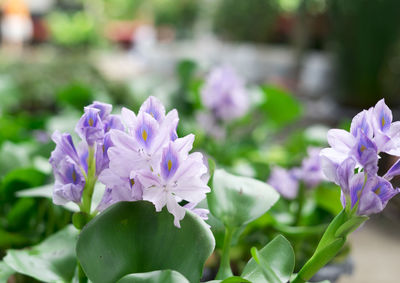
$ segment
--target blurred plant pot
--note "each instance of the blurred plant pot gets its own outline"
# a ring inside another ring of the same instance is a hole
[[[328,280],[332,283],[337,282],[340,277],[341,276],[345,274],[350,275],[354,272],[353,271],[354,265],[352,260],[351,257],[347,257],[344,261],[336,263],[331,263],[327,265],[320,270],[314,275],[310,281],[311,282],[319,282],[324,280]]]

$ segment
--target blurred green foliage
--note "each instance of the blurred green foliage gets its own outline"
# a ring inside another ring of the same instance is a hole
[[[263,42],[267,42],[269,38],[270,34],[274,27],[279,11],[279,0],[247,0],[243,1],[231,0],[221,0],[215,13],[214,20],[214,28],[217,33],[226,39],[238,41]]]

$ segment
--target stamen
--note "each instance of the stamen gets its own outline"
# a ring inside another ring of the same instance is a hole
[[[142,133],[142,137],[144,141],[147,141],[147,137],[148,137],[146,130],[143,130]]]

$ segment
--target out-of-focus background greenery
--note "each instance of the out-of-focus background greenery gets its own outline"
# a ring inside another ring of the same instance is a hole
[[[326,146],[325,133],[329,127],[348,127],[350,118],[362,109],[372,106],[382,97],[393,110],[395,119],[399,120],[400,91],[400,1],[396,0],[83,0],[0,0],[1,7],[0,54],[0,259],[7,248],[21,248],[36,243],[70,223],[71,213],[43,198],[22,197],[17,193],[28,188],[44,186],[52,182],[51,169],[47,161],[54,146],[49,136],[55,129],[71,132],[84,107],[95,100],[111,103],[117,108],[123,106],[136,110],[147,96],[154,95],[161,99],[169,109],[178,108],[181,119],[179,133],[196,133],[196,148],[213,156],[221,166],[226,166],[238,173],[266,180],[272,163],[288,167],[300,164],[308,146]],[[399,276],[398,262],[400,258],[399,230],[400,200],[397,196],[385,211],[352,236],[353,250],[349,257],[354,264],[352,275],[342,276],[339,282],[389,282]],[[213,66],[230,65],[245,79],[254,105],[253,111],[227,128],[227,141],[213,141],[197,123],[196,114],[202,107],[199,94],[206,75]],[[317,196],[322,208],[314,209],[307,224],[325,222],[338,208],[322,200],[323,190]],[[240,240],[247,244],[263,242],[262,233]]]

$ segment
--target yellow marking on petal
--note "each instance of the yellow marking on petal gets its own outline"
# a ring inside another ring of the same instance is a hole
[[[384,127],[385,123],[385,120],[383,116],[381,122],[382,127]]]
[[[88,126],[93,126],[94,124],[94,120],[91,118],[89,118],[88,124],[90,125]]]
[[[131,187],[133,187],[135,183],[135,180],[134,179],[130,179],[130,183]]]
[[[373,192],[378,195],[381,193],[381,188],[380,187]]]
[[[147,137],[148,137],[146,130],[143,130],[142,133],[142,137],[144,141],[147,141]]]
[[[363,152],[366,148],[363,144],[360,149],[361,152]]]
[[[172,161],[170,160],[169,159],[167,164],[168,168],[168,171],[171,171],[172,165]]]
[[[76,182],[77,176],[75,170],[73,170],[72,173],[72,177],[74,184]]]

